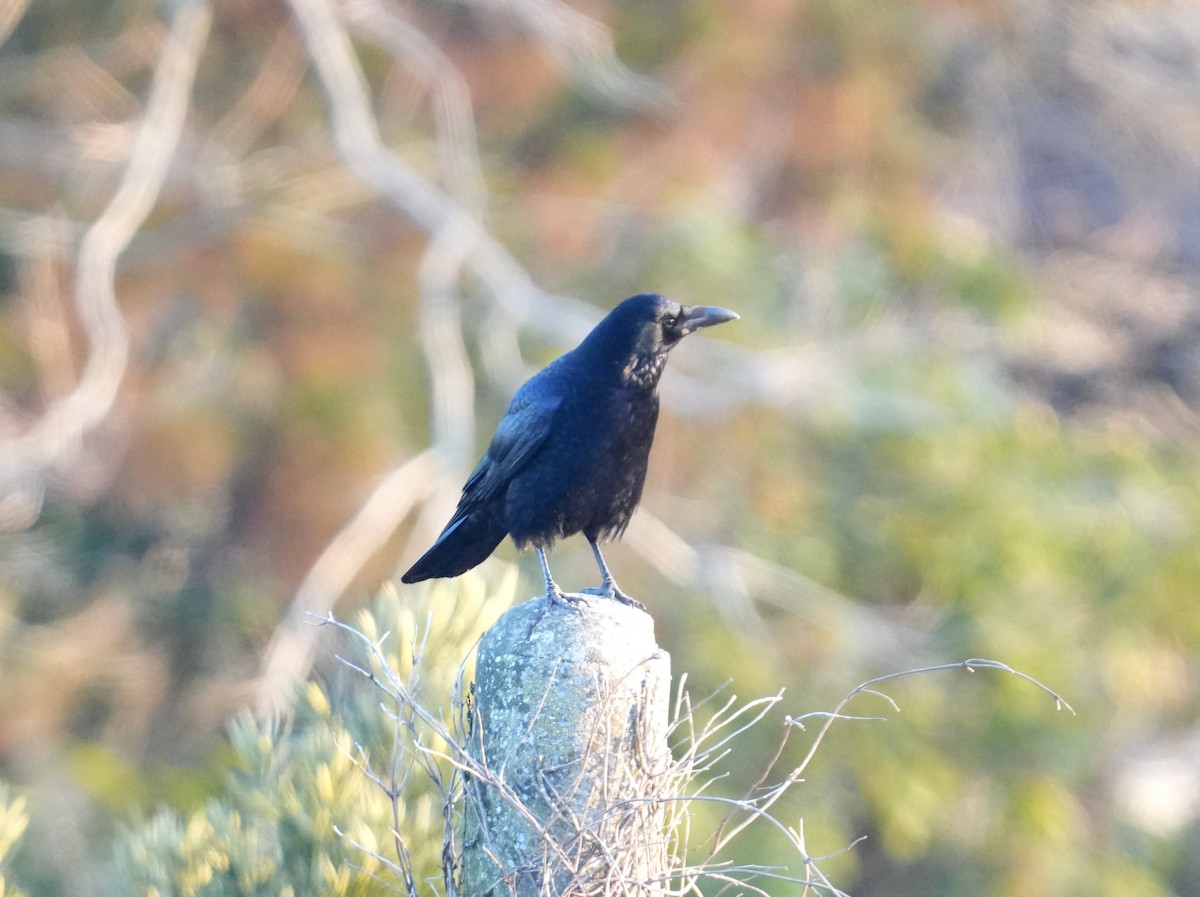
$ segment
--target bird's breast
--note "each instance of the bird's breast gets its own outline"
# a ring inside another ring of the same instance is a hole
[[[546,544],[581,531],[593,538],[603,538],[621,533],[640,500],[658,415],[657,395],[638,390],[615,390],[604,396],[578,396],[579,405],[560,418],[572,424],[556,425],[536,463],[510,484],[504,510],[509,530],[517,544]]]

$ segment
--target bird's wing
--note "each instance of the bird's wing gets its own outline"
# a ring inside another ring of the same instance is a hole
[[[549,396],[525,397],[518,394],[497,427],[497,431],[483,458],[463,487],[463,501],[472,503],[490,500],[538,454],[553,431],[555,415],[563,403],[562,396]]]
[[[554,417],[563,402],[561,397],[540,395],[536,389],[519,392],[510,405],[484,457],[466,482],[456,511],[433,545],[402,577],[402,581],[410,583],[434,577],[457,575],[485,560],[509,532],[503,518],[503,498],[508,485],[541,451],[554,429]]]

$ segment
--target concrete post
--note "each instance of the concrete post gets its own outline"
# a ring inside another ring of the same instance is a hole
[[[597,596],[581,604],[579,614],[538,597],[508,611],[483,637],[478,652],[470,751],[490,772],[468,781],[464,819],[461,889],[463,897],[540,897],[591,894],[652,895],[664,889],[668,865],[662,789],[669,756],[666,742],[670,686],[670,658],[655,643],[652,620],[645,612]]]

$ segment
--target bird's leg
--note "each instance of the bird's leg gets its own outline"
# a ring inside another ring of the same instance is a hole
[[[576,602],[580,600],[574,596],[564,593],[552,577],[544,549],[540,546],[536,546],[536,550],[543,573],[547,599],[554,603],[579,612]]]
[[[598,590],[587,590],[590,592],[594,591],[606,597],[614,598],[624,604],[645,611],[644,605],[621,590],[618,586],[604,559],[597,542],[589,537],[589,541],[602,576],[602,583]]]

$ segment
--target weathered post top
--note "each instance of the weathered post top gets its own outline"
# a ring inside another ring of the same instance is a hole
[[[652,894],[662,889],[668,865],[661,790],[668,759],[666,740],[670,684],[670,656],[657,647],[650,615],[614,600],[596,597],[581,603],[578,612],[537,597],[508,611],[482,638],[477,657],[471,753],[490,773],[468,782],[463,835],[462,888],[463,897],[538,897],[598,893]]]

